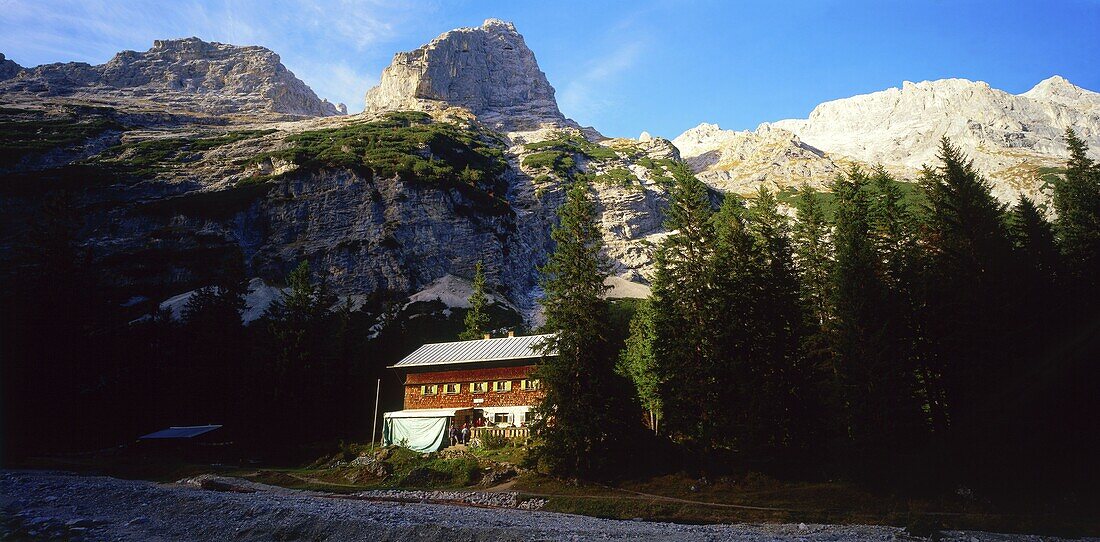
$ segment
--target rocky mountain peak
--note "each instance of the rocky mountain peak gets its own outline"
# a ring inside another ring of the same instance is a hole
[[[506,32],[517,33],[516,29],[513,23],[499,19],[493,18],[488,18],[482,24],[481,28],[488,30],[498,29]]]
[[[20,65],[13,61],[6,58],[4,54],[0,52],[0,81],[6,80],[14,77],[23,69]]]
[[[576,126],[562,115],[556,103],[554,90],[539,67],[534,55],[512,23],[489,18],[479,27],[461,28],[446,32],[416,50],[396,54],[390,66],[383,71],[379,85],[369,90],[366,95],[366,112],[378,112],[400,110],[428,110],[458,107],[468,110],[486,124],[505,131],[533,130],[547,125]]]
[[[1024,95],[1052,95],[1067,92],[1071,92],[1075,93],[1084,90],[1070,82],[1065,78],[1059,75],[1054,75],[1038,83]]]
[[[1036,101],[1043,101],[1060,104],[1081,111],[1100,112],[1100,94],[1077,86],[1061,76],[1055,75],[1038,83],[1032,89],[1020,95]]]
[[[268,49],[258,46],[238,46],[205,41],[193,37],[173,40],[156,40],[152,48],[144,52],[122,51],[105,64],[96,66],[80,63],[51,64],[23,70],[0,85],[0,92],[32,94],[37,97],[66,96],[86,97],[123,106],[156,104],[178,110],[187,110],[213,114],[246,113],[277,113],[304,116],[325,116],[341,114],[337,106],[321,99],[281,63],[280,57]]]

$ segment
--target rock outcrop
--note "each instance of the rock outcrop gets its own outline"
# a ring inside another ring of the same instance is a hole
[[[13,61],[6,58],[4,54],[0,52],[0,82],[15,77],[23,69],[20,65]]]
[[[505,132],[536,129],[545,125],[576,126],[562,115],[557,106],[554,90],[539,67],[533,53],[511,23],[489,18],[481,27],[461,28],[444,33],[416,50],[396,54],[390,66],[384,70],[379,84],[366,93],[366,113],[401,110],[428,110],[458,107],[466,109],[486,125]]]
[[[840,167],[825,153],[804,143],[789,131],[764,125],[755,131],[722,130],[717,124],[702,123],[678,136],[672,143],[678,148],[686,163],[698,173],[699,178],[715,189],[746,195],[752,194],[761,186],[777,189],[799,186],[804,183],[819,189],[839,171]]]
[[[814,186],[826,182],[837,172],[837,167],[852,163],[881,164],[903,178],[913,179],[923,165],[935,163],[941,136],[948,137],[974,159],[976,166],[993,182],[995,195],[1009,203],[1022,194],[1041,200],[1046,200],[1039,168],[1063,165],[1066,156],[1064,130],[1072,126],[1096,154],[1100,144],[1100,94],[1077,87],[1058,75],[1042,82],[1027,92],[1015,95],[990,87],[987,83],[958,79],[905,83],[901,87],[819,104],[807,118],[764,123],[755,132],[727,132],[705,124],[687,131],[674,140],[686,159],[713,187],[735,191],[752,190],[760,181],[781,186],[786,182],[805,180]]]
[[[326,116],[342,114],[337,106],[321,99],[282,64],[277,54],[260,46],[236,46],[188,38],[175,40],[159,40],[146,52],[122,51],[104,65],[93,66],[85,63],[62,63],[43,65],[22,70],[0,83],[0,94],[23,94],[41,98],[66,97],[91,100],[123,107],[130,105],[154,105],[170,111],[192,111],[215,115],[274,113],[299,116]],[[0,67],[0,74],[9,69]]]

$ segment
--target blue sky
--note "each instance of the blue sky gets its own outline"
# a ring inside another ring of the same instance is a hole
[[[228,43],[265,45],[280,54],[285,64],[324,98],[347,103],[352,112],[361,110],[363,97],[395,52],[415,48],[450,28],[479,25],[488,16],[514,21],[557,90],[561,109],[569,116],[610,136],[635,136],[643,130],[669,138],[705,120],[733,129],[753,129],[759,122],[806,116],[817,103],[916,81],[953,77],[983,80],[1015,94],[1056,73],[1080,86],[1100,91],[1100,0],[1027,2],[933,1],[802,2],[664,1],[477,1],[333,0],[312,3],[277,0],[212,0],[134,1],[112,0],[0,0],[0,51],[24,66],[63,61],[105,62],[119,49],[147,50],[154,39],[193,36]]]

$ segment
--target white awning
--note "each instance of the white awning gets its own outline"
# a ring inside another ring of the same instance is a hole
[[[411,409],[384,413],[384,418],[427,418],[454,417],[456,412],[464,410],[470,410],[470,408],[454,408],[450,409]]]

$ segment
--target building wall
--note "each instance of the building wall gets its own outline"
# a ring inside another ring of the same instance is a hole
[[[535,365],[414,373],[407,374],[405,385],[404,409],[445,408],[476,408],[522,406],[536,405],[541,399],[541,392],[537,390],[521,390],[521,381],[529,377]],[[493,383],[497,381],[511,381],[511,390],[506,392],[493,391]],[[486,393],[472,393],[470,384],[474,382],[489,382]],[[421,385],[438,385],[438,392],[434,395],[421,395]],[[460,391],[456,394],[444,394],[444,384],[460,384]],[[475,399],[482,399],[476,404]]]

